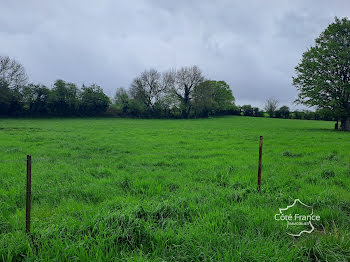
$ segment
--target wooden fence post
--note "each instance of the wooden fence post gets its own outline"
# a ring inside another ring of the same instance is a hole
[[[30,220],[31,202],[31,155],[27,155],[27,174],[26,193],[26,233],[30,234]]]
[[[263,136],[260,136],[259,147],[259,156],[258,173],[258,185],[257,189],[259,193],[260,192],[261,182],[261,170],[262,156],[262,152],[263,140]]]

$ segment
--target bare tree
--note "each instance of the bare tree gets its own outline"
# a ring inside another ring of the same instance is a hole
[[[8,86],[9,88],[14,89],[24,86],[27,82],[27,75],[26,75],[24,67],[14,59],[11,59],[7,56],[0,56],[0,81],[1,81],[5,82]]]
[[[178,70],[171,70],[165,73],[164,76],[165,81],[167,84],[167,89],[172,93],[173,93],[177,100],[179,101],[182,108],[182,113],[184,118],[188,118],[192,106],[191,102],[192,96],[193,91],[195,87],[205,80],[203,76],[201,71],[198,66],[194,66],[190,67],[183,67]]]
[[[131,87],[130,92],[134,99],[136,99],[145,104],[149,109],[153,111],[155,103],[158,101],[163,90],[163,86],[161,82],[161,75],[158,71],[154,69],[149,70],[144,72],[138,77],[133,80]]]
[[[273,117],[276,110],[278,106],[279,102],[277,99],[273,98],[268,98],[266,101],[264,106],[264,110],[268,113],[270,117]]]

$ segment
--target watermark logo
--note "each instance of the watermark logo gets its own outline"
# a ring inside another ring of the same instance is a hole
[[[300,236],[304,233],[309,233],[309,234],[313,232],[315,228],[312,222],[315,221],[320,221],[320,216],[314,214],[313,207],[305,204],[299,199],[295,199],[293,203],[285,208],[279,208],[279,213],[275,214],[274,218],[277,221],[286,223],[287,227],[287,234],[293,236]]]

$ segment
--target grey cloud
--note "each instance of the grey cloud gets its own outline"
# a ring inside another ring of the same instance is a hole
[[[202,69],[208,78],[223,80],[230,84],[238,104],[249,103],[261,106],[267,97],[273,96],[279,99],[281,103],[291,105],[297,93],[291,82],[295,67],[306,49],[313,44],[314,40],[336,16],[346,16],[350,12],[350,7],[345,0],[331,1],[201,1],[158,1],[154,0],[134,1],[39,1],[14,1],[6,0],[0,2],[0,55],[8,55],[21,61],[26,68],[31,81],[44,83],[50,86],[54,80],[60,78],[80,84],[98,83],[111,97],[119,86],[127,87],[134,76],[145,69],[152,67],[163,70],[173,67],[196,64]]]

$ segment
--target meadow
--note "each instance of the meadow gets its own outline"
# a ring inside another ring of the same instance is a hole
[[[183,120],[154,120],[102,118],[42,119],[0,119],[0,261],[205,261],[350,261],[350,132],[333,131],[334,122],[241,117],[216,118]],[[312,206],[321,219],[315,226],[314,232],[295,237],[286,234],[286,225],[275,220],[274,216],[281,208],[291,204],[297,198]],[[26,154],[32,155],[32,213],[31,236],[25,235],[25,202]],[[257,193],[258,145],[260,135],[264,136],[261,192]]]

